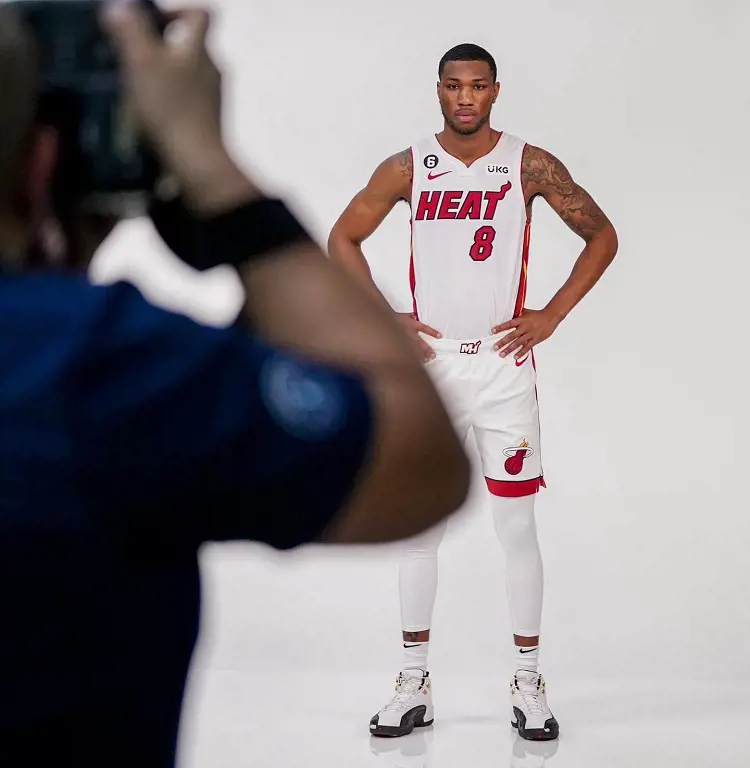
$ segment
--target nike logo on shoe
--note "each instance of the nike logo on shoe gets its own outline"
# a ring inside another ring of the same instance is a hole
[[[447,171],[435,174],[431,173],[433,172],[428,173],[427,179],[430,180],[434,180],[440,177],[450,173],[453,171],[449,170]]]

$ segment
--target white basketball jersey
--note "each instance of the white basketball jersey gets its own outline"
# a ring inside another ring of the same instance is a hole
[[[504,132],[492,151],[469,166],[445,151],[434,135],[413,147],[413,184],[411,206],[412,228],[412,249],[410,277],[415,313],[420,320],[441,332],[445,338],[465,340],[484,338],[491,334],[491,328],[519,314],[525,298],[528,251],[530,232],[521,180],[521,167],[525,142]]]

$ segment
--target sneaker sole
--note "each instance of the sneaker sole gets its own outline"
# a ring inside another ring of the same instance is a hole
[[[409,735],[416,728],[430,727],[434,722],[434,718],[428,721],[423,720],[427,710],[425,706],[420,706],[411,710],[404,715],[399,726],[381,726],[378,722],[378,715],[375,715],[370,722],[370,732],[371,736],[387,738],[394,738]]]
[[[511,726],[518,731],[520,737],[530,741],[551,741],[559,738],[559,725],[554,717],[547,720],[543,729],[525,729],[526,718],[523,712],[517,707],[512,707],[516,721],[511,721]]]

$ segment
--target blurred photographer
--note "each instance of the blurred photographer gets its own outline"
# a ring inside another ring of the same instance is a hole
[[[469,464],[415,351],[390,313],[327,260],[280,201],[269,200],[231,160],[220,136],[220,76],[205,49],[208,14],[195,10],[171,16],[180,28],[164,42],[138,3],[117,3],[102,17],[117,51],[126,88],[138,121],[165,167],[178,181],[191,217],[185,224],[207,258],[236,265],[247,291],[243,322],[230,329],[211,329],[150,305],[128,284],[92,287],[83,272],[115,219],[78,210],[58,189],[58,170],[66,161],[57,127],[41,112],[35,43],[13,6],[0,6],[0,522],[0,765],[41,765],[52,756],[55,766],[172,766],[186,674],[197,635],[199,610],[198,548],[207,541],[249,538],[283,550],[309,542],[360,543],[389,541],[419,533],[459,507],[467,494]]]

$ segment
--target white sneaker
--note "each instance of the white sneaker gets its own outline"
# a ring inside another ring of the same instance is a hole
[[[541,674],[519,670],[511,682],[511,704],[513,712],[512,726],[517,729],[520,736],[525,739],[530,740],[545,741],[557,739],[559,735],[559,726],[548,706],[546,694],[546,684]]]
[[[405,670],[400,673],[396,683],[396,691],[391,701],[370,720],[370,732],[372,736],[389,737],[398,737],[410,734],[414,729],[431,725],[434,720],[430,673],[419,670]]]

